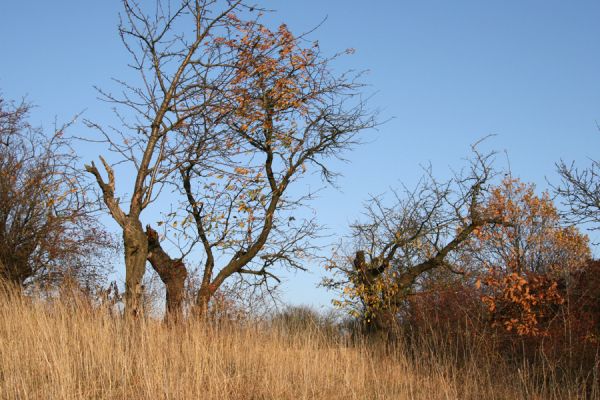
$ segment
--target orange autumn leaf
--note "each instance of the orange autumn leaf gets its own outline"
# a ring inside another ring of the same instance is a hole
[[[537,336],[545,334],[542,324],[552,306],[564,302],[563,298],[558,288],[558,282],[585,262],[590,256],[588,237],[573,227],[565,227],[561,223],[559,214],[548,194],[536,195],[533,185],[528,185],[512,178],[507,178],[497,187],[492,189],[492,194],[483,212],[504,219],[506,225],[489,225],[481,229],[471,240],[469,250],[479,260],[484,259],[481,268],[481,277],[476,284],[485,294],[481,297],[492,317],[493,324],[515,332],[520,335],[530,335]]]

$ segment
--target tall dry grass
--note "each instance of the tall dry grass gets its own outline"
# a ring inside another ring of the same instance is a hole
[[[209,327],[195,320],[177,327],[169,327],[150,319],[128,324],[105,311],[92,309],[83,303],[41,302],[17,296],[5,297],[0,302],[0,394],[3,399],[327,399],[568,399],[592,397],[598,394],[574,382],[558,381],[551,372],[541,374],[526,365],[511,367],[493,355],[473,349],[452,349],[452,340],[430,340],[425,336],[409,349],[402,346],[392,349],[361,340],[351,340],[315,329],[290,330],[283,327],[274,328],[260,323]]]

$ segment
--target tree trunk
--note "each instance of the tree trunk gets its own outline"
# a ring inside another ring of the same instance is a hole
[[[380,276],[389,265],[387,262],[378,260],[367,262],[364,251],[357,251],[353,264],[355,269],[355,285],[364,287],[361,296],[366,307],[365,324],[365,330],[368,335],[386,342],[395,340],[397,337],[398,325],[395,310],[397,309],[389,304],[389,299],[381,299],[375,284]]]
[[[128,220],[123,231],[123,237],[125,252],[125,265],[126,271],[125,294],[125,313],[127,317],[135,317],[141,314],[142,299],[143,289],[142,284],[148,252],[148,245],[145,233],[139,220]]]
[[[366,324],[366,333],[375,338],[383,340],[385,342],[394,342],[398,337],[398,332],[399,328],[395,313],[394,313],[393,309],[385,308],[374,311],[369,317]]]
[[[183,311],[185,292],[185,283],[188,273],[184,263],[179,259],[172,259],[162,248],[159,241],[157,232],[147,225],[148,258],[153,268],[158,274],[166,288],[166,306],[165,321],[169,323],[177,322],[183,320]]]
[[[196,314],[199,318],[203,319],[208,316],[208,311],[209,305],[213,292],[210,281],[202,282],[197,298],[196,303]]]

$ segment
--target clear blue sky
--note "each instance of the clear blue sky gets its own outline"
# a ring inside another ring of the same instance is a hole
[[[259,2],[279,11],[268,18],[275,23],[285,22],[296,32],[308,30],[327,17],[323,26],[312,35],[328,52],[353,47],[357,53],[344,61],[344,67],[369,70],[366,80],[374,94],[371,105],[382,110],[382,118],[394,118],[368,137],[369,143],[348,154],[349,164],[340,164],[338,169],[345,175],[338,182],[341,190],[327,189],[314,204],[321,222],[329,226],[332,234],[342,235],[350,221],[359,216],[362,202],[371,194],[379,194],[401,182],[413,183],[421,173],[418,164],[430,162],[442,175],[452,166],[460,166],[460,158],[468,154],[468,145],[487,134],[497,134],[488,145],[509,154],[513,173],[525,180],[537,183],[540,189],[546,188],[546,178],[556,182],[554,163],[561,158],[585,163],[587,157],[599,157],[600,134],[596,127],[600,112],[600,1],[444,1],[270,0]],[[108,106],[97,101],[93,85],[111,88],[110,77],[128,78],[127,59],[115,29],[121,2],[114,0],[5,1],[0,2],[0,89],[6,97],[15,99],[25,95],[38,106],[33,120],[50,128],[55,117],[62,122],[86,108],[86,117],[101,121],[109,117]],[[285,299],[293,303],[328,304],[329,294],[314,287],[322,272],[316,267],[312,274],[289,275],[284,287]],[[95,158],[102,150],[82,146],[81,153],[87,160]]]

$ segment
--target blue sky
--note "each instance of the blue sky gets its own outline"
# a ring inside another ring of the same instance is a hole
[[[267,0],[259,3],[278,11],[267,18],[274,23],[286,22],[295,33],[309,30],[327,17],[326,22],[310,37],[318,40],[325,51],[333,52],[349,48],[357,49],[355,55],[346,58],[339,67],[366,70],[367,94],[373,94],[371,105],[381,110],[382,119],[392,118],[378,130],[365,136],[368,143],[348,154],[349,164],[336,164],[343,177],[338,180],[339,190],[327,189],[313,204],[320,221],[329,226],[331,235],[343,235],[349,222],[360,216],[362,202],[372,194],[379,194],[404,182],[411,186],[421,174],[419,164],[431,162],[440,175],[446,174],[449,166],[459,167],[471,143],[489,134],[495,134],[488,146],[508,153],[513,174],[546,188],[546,180],[555,181],[554,163],[562,158],[586,164],[586,158],[598,156],[600,133],[596,127],[600,112],[600,1],[391,1],[321,0],[285,1]],[[59,0],[51,1],[27,1],[4,1],[0,3],[0,89],[5,97],[15,99],[25,96],[37,105],[32,121],[51,128],[54,120],[65,121],[84,109],[86,117],[99,121],[111,118],[108,106],[98,101],[93,86],[111,87],[110,77],[128,78],[127,57],[116,32],[120,1]],[[330,295],[314,286],[320,280],[321,270],[316,266],[311,274],[288,275],[284,288],[284,299],[294,303],[306,303],[320,306],[328,303]],[[94,159],[105,150],[82,145],[81,154],[87,160]],[[86,129],[79,124],[74,130]]]

